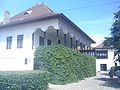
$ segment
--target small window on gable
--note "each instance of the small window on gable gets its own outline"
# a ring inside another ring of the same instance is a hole
[[[30,11],[27,11],[23,14],[26,15],[30,15],[32,12],[32,10],[28,10]]]
[[[27,11],[26,13],[25,11],[24,15],[28,15]]]

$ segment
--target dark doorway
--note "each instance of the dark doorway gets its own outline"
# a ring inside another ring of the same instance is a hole
[[[47,41],[47,45],[51,45],[51,40],[49,38]]]
[[[39,37],[39,46],[44,46],[44,38],[40,36]]]
[[[100,70],[103,71],[107,71],[107,64],[100,64]]]

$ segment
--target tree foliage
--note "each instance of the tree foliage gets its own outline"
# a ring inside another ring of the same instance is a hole
[[[48,70],[46,71],[50,72],[50,83],[59,84],[64,84],[73,82],[77,82],[77,81],[85,78],[88,77],[94,76],[96,73],[96,68],[95,57],[89,55],[83,54],[81,54],[81,53],[67,47],[60,45],[55,45],[53,46],[48,46],[42,47],[38,47],[36,51],[35,52],[35,59],[34,63],[35,67],[33,68],[41,70]]]
[[[115,17],[114,15],[114,22],[112,26],[111,27],[111,37],[106,37],[105,39],[107,40],[104,41],[104,45],[108,47],[114,46],[113,47],[118,51],[116,52],[120,53],[120,10],[118,10],[115,14],[114,12]]]

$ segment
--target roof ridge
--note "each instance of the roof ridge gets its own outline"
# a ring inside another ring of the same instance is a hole
[[[42,3],[38,5],[43,5],[49,10],[52,12],[55,12],[53,10],[43,3]]]
[[[10,21],[19,20],[21,19],[33,17],[45,15],[53,13],[56,14],[54,13],[58,14],[52,10],[46,5],[42,4],[44,3],[40,4],[37,3],[37,4],[19,13],[11,17],[10,16]],[[31,12],[26,12],[29,11]]]

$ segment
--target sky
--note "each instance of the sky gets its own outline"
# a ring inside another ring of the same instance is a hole
[[[120,0],[0,0],[0,21],[4,20],[3,19],[3,12],[7,10],[10,11],[10,15],[13,16],[18,13],[27,9],[33,6],[37,3],[42,3],[42,2],[54,11],[63,13],[79,27],[94,40],[98,43],[97,44],[101,43],[104,39],[104,37],[109,37],[110,35],[110,29],[114,21],[113,16],[114,18],[114,13],[117,12],[120,6]]]

